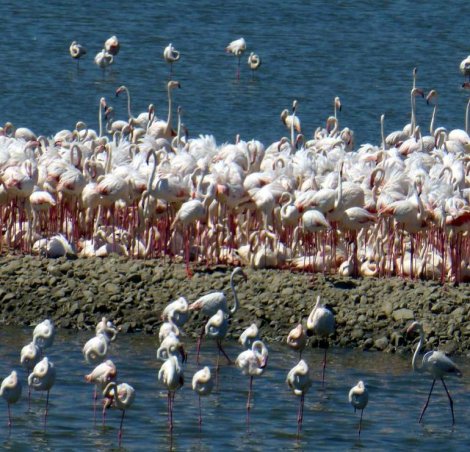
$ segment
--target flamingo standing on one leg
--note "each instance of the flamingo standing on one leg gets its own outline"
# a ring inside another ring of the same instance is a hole
[[[86,55],[87,51],[85,47],[80,44],[76,41],[73,41],[70,46],[69,48],[69,52],[72,58],[76,60],[77,62],[77,71],[79,68],[79,64],[80,58]]]
[[[235,55],[238,59],[237,76],[237,80],[241,79],[240,78],[240,59],[243,53],[245,52],[246,48],[246,42],[244,38],[243,37],[229,43],[227,47],[225,49],[226,52]]]
[[[172,44],[171,42],[168,46],[166,46],[163,52],[163,56],[165,60],[170,66],[170,78],[172,75],[172,71],[173,63],[177,62],[180,58],[180,52],[176,50]]]
[[[249,56],[247,61],[250,68],[252,72],[252,80],[254,80],[254,74],[257,69],[261,66],[261,59],[258,55],[253,52],[251,52]]]
[[[362,410],[361,411],[359,426],[358,431],[358,435],[360,435],[362,422],[363,412],[364,408],[367,406],[368,400],[368,391],[363,381],[359,381],[357,385],[352,388],[349,392],[349,401],[354,408],[354,410],[358,409]]]
[[[30,374],[35,365],[39,362],[41,353],[40,348],[36,345],[34,341],[26,345],[21,349],[20,357],[20,361],[22,365],[26,370],[28,375]],[[31,395],[31,389],[32,388],[28,387],[28,408],[30,407]]]
[[[162,365],[158,374],[158,380],[164,384],[168,390],[168,424],[171,432],[173,429],[173,408],[175,392],[184,385],[184,378],[182,365],[177,356],[171,355]]]
[[[250,349],[252,346],[253,342],[260,339],[258,326],[254,323],[253,323],[243,331],[239,338],[239,343],[246,349]]]
[[[309,374],[309,369],[308,365],[304,360],[300,360],[299,363],[290,370],[287,376],[286,382],[292,390],[296,396],[300,396],[300,402],[297,420],[298,426],[297,435],[300,436],[302,426],[304,409],[304,399],[305,395],[308,391],[312,384],[312,381]]]
[[[130,385],[126,383],[120,383],[119,385],[114,381],[110,381],[103,391],[104,403],[104,409],[110,406],[117,408],[122,412],[120,425],[118,435],[118,445],[121,446],[123,428],[123,424],[125,413],[133,404],[135,397],[135,389]]]
[[[216,369],[218,370],[219,366],[219,358],[221,353],[226,357],[228,365],[229,364],[233,363],[224,350],[222,346],[222,342],[226,335],[228,330],[228,315],[220,308],[212,317],[210,317],[205,326],[205,333],[206,337],[211,338],[215,340],[218,348],[218,356]]]
[[[49,361],[47,357],[45,357],[36,364],[32,372],[28,377],[28,385],[34,389],[40,391],[47,391],[46,404],[44,418],[44,428],[46,428],[47,417],[48,413],[49,397],[50,390],[55,382],[56,375],[56,371],[53,363]]]
[[[194,374],[192,380],[192,389],[198,394],[199,404],[199,428],[202,424],[201,396],[208,396],[212,392],[214,384],[211,373],[210,369],[207,365]]]
[[[18,378],[16,371],[12,371],[2,382],[0,388],[0,395],[5,399],[7,403],[8,417],[8,426],[11,430],[12,423],[11,416],[11,411],[10,406],[18,401],[21,396],[22,388],[21,382]]]
[[[422,325],[418,321],[414,321],[407,330],[407,333],[418,331],[420,336],[420,339],[413,356],[412,363],[413,370],[420,373],[428,372],[432,376],[433,380],[426,403],[423,408],[419,420],[419,424],[422,420],[425,412],[428,406],[430,399],[436,380],[436,379],[440,379],[443,385],[449,400],[452,416],[452,425],[455,425],[455,420],[453,406],[453,402],[444,380],[444,376],[449,375],[456,375],[457,377],[461,377],[462,373],[452,360],[450,360],[442,351],[431,351],[426,353],[422,359],[421,365],[418,365],[418,356],[424,344],[424,334]]]
[[[310,336],[315,334],[326,340],[326,344],[324,354],[322,376],[322,385],[324,385],[326,364],[327,360],[327,355],[328,343],[327,339],[335,330],[335,321],[333,313],[326,307],[320,304],[320,295],[318,295],[315,307],[310,314],[307,321],[307,334]]]
[[[250,378],[247,405],[247,426],[249,427],[251,404],[253,389],[253,378],[256,376],[260,376],[264,373],[268,360],[268,349],[262,341],[258,340],[252,344],[252,348],[241,353],[238,356],[235,363],[237,367],[241,370],[244,375],[248,375]]]
[[[50,319],[46,319],[40,323],[34,328],[33,333],[33,342],[39,347],[41,351],[52,346],[55,336],[55,328],[53,323]]]

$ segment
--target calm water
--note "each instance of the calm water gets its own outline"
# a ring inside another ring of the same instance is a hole
[[[175,95],[175,104],[181,106],[190,135],[213,134],[219,143],[233,140],[238,132],[243,139],[257,138],[267,145],[287,133],[278,117],[282,109],[290,107],[293,99],[299,99],[299,115],[307,138],[332,112],[333,97],[340,96],[344,107],[339,122],[355,131],[357,144],[380,141],[379,118],[384,112],[386,133],[404,126],[409,120],[409,97],[413,67],[418,67],[418,86],[439,91],[438,127],[462,128],[468,93],[459,88],[463,80],[457,66],[470,52],[467,29],[470,6],[469,1],[439,2],[383,1],[325,1],[321,2],[237,1],[216,5],[211,1],[136,2],[86,1],[3,1],[2,6],[0,91],[0,121],[31,128],[35,133],[49,135],[83,120],[96,129],[99,97],[105,96],[121,118],[127,117],[125,99],[113,97],[117,87],[125,83],[131,91],[134,116],[154,102],[159,116],[167,115],[166,92],[168,69],[160,54],[170,41],[183,53],[173,72],[183,86]],[[296,363],[295,356],[283,347],[272,347],[268,372],[255,383],[255,402],[250,433],[246,433],[245,406],[248,382],[233,366],[220,369],[220,390],[203,402],[204,426],[199,435],[197,425],[197,399],[188,386],[195,368],[193,357],[186,369],[187,384],[175,398],[176,427],[171,439],[166,428],[166,393],[157,381],[158,364],[155,359],[155,338],[121,335],[112,352],[121,378],[137,389],[137,398],[125,421],[123,447],[129,450],[175,449],[180,450],[306,450],[317,449],[388,450],[392,449],[467,450],[470,438],[470,394],[466,378],[448,382],[455,399],[457,425],[452,431],[447,400],[440,386],[422,427],[416,421],[430,383],[411,373],[410,358],[333,349],[324,392],[318,383],[321,352],[312,350],[306,357],[315,371],[316,382],[306,400],[304,430],[300,442],[296,442],[296,413],[298,400],[288,391],[284,381],[288,370]],[[89,335],[60,333],[50,354],[59,374],[53,391],[47,431],[43,433],[41,419],[44,399],[36,393],[29,413],[25,397],[13,408],[14,428],[9,438],[7,428],[0,428],[0,445],[9,450],[106,450],[115,445],[120,413],[110,413],[106,430],[92,427],[91,387],[83,382],[83,375],[91,370],[84,364],[80,349]],[[20,346],[30,341],[30,330],[0,329],[0,378],[18,366]],[[358,419],[347,401],[348,390],[360,378],[368,382],[370,397],[360,441],[356,435]],[[106,38],[116,33],[123,47],[105,77],[92,61]],[[241,81],[236,80],[236,59],[223,53],[225,45],[243,35],[249,47],[243,59]],[[78,70],[69,56],[67,47],[75,38],[89,49]],[[252,50],[260,54],[264,63],[253,81],[246,63],[247,53]],[[432,107],[418,101],[418,121],[427,132]],[[204,362],[214,363],[213,347],[205,347]],[[0,425],[6,426],[6,410],[0,410]],[[227,350],[234,357],[240,349],[233,343]],[[462,359],[457,361],[468,376],[469,368]]]
[[[175,95],[175,103],[184,109],[184,121],[192,136],[213,133],[219,143],[233,140],[238,132],[243,139],[257,138],[267,145],[287,134],[279,118],[281,110],[291,107],[293,98],[299,100],[299,114],[307,137],[332,114],[334,97],[338,94],[344,104],[339,123],[356,131],[356,145],[366,142],[380,143],[379,117],[384,112],[386,133],[401,128],[409,121],[412,68],[418,67],[418,85],[426,90],[435,89],[439,92],[439,107],[436,126],[463,128],[465,105],[469,95],[461,87],[463,80],[458,68],[460,61],[470,53],[467,30],[470,2],[462,0],[447,2],[444,9],[441,2],[383,1],[254,2],[235,0],[224,4],[206,0],[165,2],[142,0],[138,2],[33,0],[26,2],[3,0],[0,51],[2,66],[0,73],[0,123],[10,120],[17,126],[28,126],[37,134],[50,135],[64,128],[72,129],[78,119],[97,129],[98,99],[104,95],[116,110],[116,118],[127,118],[125,97],[113,98],[116,88],[125,83],[131,91],[133,115],[146,110],[148,103],[155,103],[158,116],[167,116],[166,87],[169,70],[162,57],[163,48],[171,41],[182,53],[181,59],[175,66],[175,76],[183,86]],[[101,50],[104,40],[114,33],[119,37],[123,47],[105,78],[93,62],[94,55]],[[236,81],[236,58],[225,54],[224,46],[241,35],[246,38],[248,49],[243,58],[241,81]],[[67,52],[71,40],[79,40],[89,51],[78,70]],[[246,61],[250,49],[262,56],[263,64],[253,82]],[[427,133],[432,108],[419,99],[417,107],[418,121]]]
[[[122,448],[126,450],[190,450],[194,451],[227,450],[359,450],[467,450],[470,439],[470,391],[465,379],[448,379],[448,386],[454,398],[457,424],[452,430],[447,398],[441,385],[437,385],[423,425],[416,423],[431,382],[411,372],[410,357],[391,356],[379,353],[364,353],[342,350],[332,350],[327,369],[327,385],[321,390],[321,350],[309,350],[305,356],[312,369],[315,382],[306,398],[303,432],[299,442],[296,437],[296,422],[298,399],[288,389],[285,380],[288,371],[296,362],[297,355],[282,345],[270,345],[270,358],[266,373],[254,381],[254,402],[249,433],[246,427],[245,407],[249,380],[234,366],[227,366],[224,361],[220,369],[218,390],[203,400],[203,428],[199,433],[197,396],[190,389],[192,376],[196,369],[194,344],[189,344],[189,361],[185,368],[185,386],[177,393],[175,401],[175,428],[172,436],[168,433],[166,411],[166,390],[157,380],[159,365],[155,358],[156,338],[137,335],[121,335],[112,346],[111,357],[117,365],[119,380],[132,384],[137,391],[133,407],[126,413]],[[57,379],[50,396],[51,403],[46,433],[43,429],[44,396],[35,392],[29,412],[25,387],[21,401],[12,407],[14,425],[10,437],[7,429],[6,405],[0,406],[0,447],[9,450],[105,450],[116,448],[120,411],[108,411],[106,428],[93,426],[92,401],[92,386],[84,382],[83,377],[91,369],[83,360],[81,348],[91,334],[60,331],[48,355],[57,368]],[[12,368],[18,369],[25,383],[25,372],[18,366],[20,346],[30,341],[32,331],[28,329],[2,328],[0,335],[2,358],[0,362],[0,377],[6,376]],[[369,387],[369,404],[364,413],[363,431],[359,440],[357,433],[359,415],[354,413],[347,399],[348,390],[362,378]],[[202,365],[214,366],[216,361],[215,347],[209,342],[203,345]],[[227,351],[234,359],[241,349],[234,343],[227,346]],[[468,376],[470,367],[461,359],[455,359]]]

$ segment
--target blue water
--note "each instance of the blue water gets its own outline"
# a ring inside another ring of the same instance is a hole
[[[278,115],[298,99],[298,113],[307,139],[332,114],[334,96],[341,97],[340,125],[354,129],[357,147],[364,142],[380,142],[379,117],[385,113],[385,133],[401,128],[409,121],[412,68],[418,67],[418,86],[439,91],[439,107],[436,126],[462,128],[468,93],[461,89],[463,78],[457,66],[470,52],[468,36],[469,1],[439,2],[383,1],[259,2],[235,1],[217,4],[209,1],[138,2],[84,1],[1,1],[2,21],[0,45],[0,124],[9,121],[49,137],[63,128],[72,129],[79,119],[98,128],[98,101],[103,95],[116,110],[116,118],[127,118],[126,100],[114,97],[115,89],[124,83],[130,89],[134,116],[154,102],[159,116],[167,117],[166,84],[170,72],[162,57],[163,48],[171,41],[181,52],[181,59],[174,67],[174,76],[183,87],[175,93],[175,104],[181,106],[190,135],[213,134],[218,142],[233,141],[238,133],[244,139],[257,138],[267,145],[287,134]],[[451,430],[447,399],[438,383],[423,425],[416,422],[431,382],[411,373],[410,358],[345,350],[331,350],[325,390],[319,386],[321,351],[311,350],[306,357],[314,371],[315,383],[306,399],[304,428],[300,441],[296,440],[297,399],[287,390],[284,379],[297,358],[282,345],[272,346],[268,371],[255,382],[255,396],[250,433],[246,431],[245,410],[248,381],[233,367],[222,365],[219,390],[203,402],[204,427],[199,434],[197,424],[197,399],[188,386],[195,368],[193,355],[185,371],[187,384],[175,398],[175,430],[170,436],[166,423],[166,392],[157,382],[158,364],[155,359],[155,338],[122,335],[112,348],[120,380],[130,382],[137,390],[136,402],[125,418],[123,449],[128,450],[288,450],[467,450],[469,442],[470,394],[466,377],[448,382],[455,401],[457,425]],[[93,427],[91,404],[92,388],[82,380],[89,371],[79,351],[90,335],[61,331],[49,356],[57,365],[58,379],[51,393],[51,406],[46,433],[41,425],[45,398],[35,393],[30,411],[25,397],[13,407],[14,425],[9,437],[6,425],[6,410],[0,410],[0,446],[8,450],[107,450],[117,446],[118,412],[109,413],[107,428]],[[20,347],[30,340],[31,331],[0,328],[0,378],[18,366]],[[347,401],[347,392],[360,378],[368,382],[371,400],[364,414],[363,432],[359,440],[356,433],[358,419]],[[117,34],[122,46],[114,64],[104,75],[92,60],[110,35]],[[243,58],[240,81],[236,80],[236,59],[224,53],[224,46],[243,35],[249,48]],[[89,49],[78,70],[67,52],[71,40],[77,40]],[[253,79],[245,61],[250,51],[258,52],[264,62]],[[418,98],[417,121],[427,131],[432,109]],[[214,346],[205,347],[203,362],[215,364]],[[455,359],[468,376],[470,370],[462,356]],[[236,343],[226,347],[232,357],[240,351]],[[191,355],[195,344],[188,344]]]
[[[245,139],[257,138],[267,145],[287,134],[279,116],[283,108],[290,108],[294,98],[299,100],[298,114],[307,137],[333,113],[333,98],[340,95],[343,105],[339,126],[354,129],[357,143],[380,143],[380,115],[385,114],[385,133],[401,128],[409,121],[412,68],[418,67],[418,85],[426,90],[435,89],[439,92],[437,126],[462,129],[468,93],[461,88],[463,78],[458,69],[461,60],[470,53],[467,30],[470,4],[463,0],[446,3],[445,9],[440,2],[372,1],[265,2],[233,1],[224,4],[205,0],[162,2],[146,0],[128,4],[109,1],[38,1],[19,2],[4,0],[2,6],[0,124],[8,120],[19,126],[27,126],[37,134],[51,135],[64,128],[72,129],[79,119],[96,129],[100,96],[106,97],[116,110],[116,118],[127,118],[125,98],[114,98],[115,89],[123,83],[131,90],[133,115],[145,110],[149,103],[155,103],[158,116],[167,116],[166,85],[170,71],[162,57],[163,48],[170,42],[181,51],[181,59],[174,67],[174,75],[181,83],[182,89],[175,93],[175,103],[184,109],[183,120],[192,136],[211,133],[219,142],[233,141],[238,133]],[[122,45],[115,63],[104,77],[92,59],[111,34],[116,34]],[[224,53],[225,45],[242,35],[246,39],[248,48],[242,59],[241,80],[236,81],[236,58]],[[89,50],[78,71],[67,50],[72,39],[81,42]],[[427,132],[432,109],[419,99],[417,109],[418,121]],[[253,81],[246,60],[250,50],[261,55],[263,62]]]
[[[222,359],[218,386],[211,395],[202,400],[203,426],[199,432],[197,397],[191,389],[192,374],[198,369],[195,363],[195,343],[186,340],[189,358],[184,370],[186,385],[176,394],[174,410],[175,427],[172,435],[167,428],[166,389],[156,380],[160,364],[154,358],[158,338],[129,334],[119,336],[112,345],[110,356],[118,368],[118,380],[127,382],[136,388],[136,400],[125,416],[122,450],[190,450],[195,451],[246,450],[260,451],[273,450],[467,450],[469,440],[470,394],[466,379],[448,379],[447,384],[455,403],[456,426],[452,429],[450,409],[443,389],[438,381],[422,425],[417,421],[431,384],[430,380],[412,372],[410,355],[403,357],[381,353],[333,349],[329,353],[325,388],[320,387],[322,350],[310,349],[303,355],[310,366],[314,384],[306,396],[303,431],[298,440],[296,419],[299,399],[291,393],[285,382],[288,370],[297,363],[297,355],[282,344],[269,344],[270,356],[266,372],[254,382],[254,400],[249,431],[246,424],[246,401],[249,380],[234,366],[228,366]],[[46,432],[43,423],[45,396],[35,392],[28,411],[26,376],[18,364],[20,347],[30,341],[32,329],[0,328],[1,358],[0,363],[0,378],[4,378],[15,367],[20,373],[24,386],[22,399],[12,407],[13,427],[9,435],[5,404],[0,405],[0,447],[6,450],[109,450],[117,447],[120,412],[108,410],[106,428],[102,427],[99,413],[96,427],[93,423],[92,397],[93,387],[82,379],[91,369],[84,360],[80,350],[92,333],[59,331],[53,345],[47,354],[57,369],[57,380],[50,394],[50,406]],[[359,413],[355,414],[347,399],[349,390],[362,378],[369,388],[369,404],[364,411],[363,428],[360,439],[357,434]],[[216,366],[216,350],[211,342],[203,342],[201,365]],[[227,343],[226,351],[233,359],[241,350],[237,343]],[[457,357],[456,362],[467,376],[470,370],[464,359]]]

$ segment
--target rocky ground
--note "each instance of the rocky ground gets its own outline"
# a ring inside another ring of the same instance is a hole
[[[429,281],[412,281],[399,278],[377,279],[354,279],[332,275],[294,273],[288,270],[260,270],[246,269],[247,281],[240,279],[237,288],[241,307],[232,320],[228,335],[235,340],[252,321],[259,326],[262,337],[267,341],[284,341],[289,331],[301,320],[305,322],[320,293],[323,302],[335,313],[337,329],[332,341],[335,346],[382,350],[388,352],[410,352],[414,339],[406,337],[405,328],[415,318],[423,322],[429,346],[451,353],[470,353],[470,320],[469,303],[470,287],[467,283],[456,287]],[[192,278],[187,278],[183,263],[171,263],[166,260],[131,260],[116,257],[68,260],[64,258],[56,260],[30,256],[8,256],[0,258],[0,323],[11,325],[33,325],[45,318],[52,318],[58,328],[79,329],[91,329],[104,314],[121,326],[123,332],[157,333],[161,323],[160,314],[167,303],[183,295],[190,302],[211,291],[225,291],[230,305],[233,299],[229,284],[231,269],[224,266],[196,269]],[[196,336],[204,323],[196,314],[185,326],[185,333]]]

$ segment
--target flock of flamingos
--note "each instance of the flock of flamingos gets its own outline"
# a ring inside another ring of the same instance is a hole
[[[385,117],[381,116],[382,142],[355,147],[353,130],[340,125],[341,103],[338,97],[334,99],[332,115],[310,135],[302,128],[295,99],[291,109],[284,109],[280,116],[287,134],[267,146],[256,139],[245,141],[238,135],[233,143],[218,144],[212,134],[190,139],[181,120],[181,109],[173,107],[173,97],[180,84],[171,78],[167,85],[168,111],[166,119],[156,117],[154,105],[150,104],[147,111],[134,115],[131,106],[131,96],[126,86],[117,87],[115,102],[127,95],[128,118],[116,120],[113,108],[105,97],[97,105],[99,129],[95,130],[79,120],[74,130],[60,130],[54,136],[44,137],[9,122],[0,128],[0,179],[1,247],[3,252],[38,253],[51,257],[73,254],[85,257],[118,254],[136,258],[172,257],[186,261],[188,275],[192,274],[192,265],[223,263],[261,268],[288,268],[355,276],[385,276],[398,275],[457,282],[470,280],[470,264],[468,230],[470,223],[469,188],[469,102],[465,114],[465,129],[438,127],[438,95],[435,89],[426,94],[416,84],[416,73],[414,69],[410,98],[410,122],[401,129],[385,134]],[[424,99],[434,107],[428,124],[417,124],[416,109],[425,106]],[[239,58],[247,46],[241,37],[225,49]],[[113,37],[109,52],[116,54],[119,49],[117,38]],[[179,54],[170,44],[170,63],[178,60]],[[463,75],[469,77],[470,63],[461,67]]]
[[[229,360],[222,347],[230,316],[234,315],[238,304],[233,277],[245,276],[241,266],[302,269],[354,276],[383,276],[398,275],[457,282],[470,280],[470,227],[469,184],[470,156],[469,118],[470,98],[465,111],[465,129],[436,127],[438,98],[435,89],[426,94],[417,86],[415,69],[410,93],[411,121],[401,129],[385,135],[385,120],[381,117],[382,143],[363,145],[355,150],[353,130],[340,126],[341,99],[334,98],[332,115],[309,136],[303,134],[296,101],[279,115],[288,133],[267,146],[256,140],[244,141],[238,136],[234,143],[217,144],[213,136],[188,137],[178,107],[174,122],[173,94],[180,84],[171,78],[168,84],[168,118],[156,118],[153,104],[137,116],[132,113],[130,91],[124,86],[117,87],[116,96],[127,95],[128,118],[115,120],[113,107],[102,97],[98,106],[98,132],[79,120],[74,130],[61,130],[51,137],[37,136],[31,130],[8,123],[0,129],[0,183],[1,242],[2,252],[37,253],[52,257],[74,254],[85,257],[119,254],[135,258],[169,257],[184,259],[189,277],[195,264],[225,263],[237,266],[230,277],[235,304],[230,310],[224,292],[212,292],[189,305],[183,297],[171,303],[163,310],[157,357],[162,363],[157,379],[168,388],[168,424],[172,430],[174,393],[183,385],[184,348],[179,333],[193,311],[200,311],[206,319],[203,335],[216,340],[219,352]],[[95,419],[98,388],[103,396],[103,423],[108,406],[122,410],[119,438],[121,443],[124,415],[135,399],[135,390],[127,383],[116,383],[116,366],[108,359],[109,347],[119,330],[105,317],[96,327],[96,335],[82,348],[86,362],[96,366],[85,380],[95,385]],[[317,300],[305,327],[299,324],[290,334],[287,343],[300,354],[298,364],[291,369],[285,381],[299,398],[298,434],[302,426],[304,396],[312,384],[307,363],[300,356],[310,333],[326,338],[335,330],[333,314]],[[54,326],[48,319],[35,327],[33,341],[22,349],[21,362],[29,370],[28,387],[47,392],[44,422],[46,426],[49,392],[55,381],[55,366],[44,354],[54,339]],[[239,338],[245,349],[234,362],[250,380],[247,405],[247,424],[249,420],[254,377],[261,376],[268,363],[268,351],[254,324]],[[453,402],[442,377],[462,373],[446,355],[433,350],[424,355],[420,366],[417,359],[425,340],[421,325],[415,321],[407,331],[421,334],[413,359],[413,369],[430,373],[434,380],[419,421],[425,413],[436,379],[441,379],[448,396],[454,422]],[[0,393],[7,401],[11,427],[10,405],[21,398],[21,384],[15,370],[1,384]],[[192,388],[201,396],[209,395],[215,383],[207,366],[193,375]],[[367,389],[361,381],[348,393],[351,404],[362,412],[368,401]],[[429,125],[417,124],[416,111],[423,97],[434,106]],[[247,45],[239,39],[226,48],[239,59]],[[465,79],[470,77],[470,56],[460,66]],[[166,60],[171,64],[180,57],[172,47]],[[114,43],[114,55],[120,46]]]

